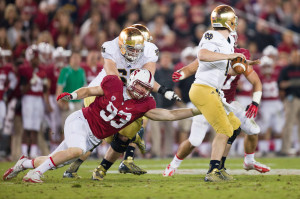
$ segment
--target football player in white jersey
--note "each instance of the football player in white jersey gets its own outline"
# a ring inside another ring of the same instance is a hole
[[[158,59],[158,48],[152,43],[145,41],[144,36],[148,36],[144,33],[144,34],[138,29],[134,27],[128,27],[121,31],[120,36],[111,41],[106,42],[101,46],[102,55],[104,59],[104,68],[94,80],[88,86],[98,86],[106,75],[119,75],[126,86],[127,79],[129,79],[130,74],[134,69],[141,68],[147,69],[154,75],[156,68],[156,62]],[[142,118],[140,118],[114,136],[105,140],[111,144],[103,160],[100,165],[93,173],[93,179],[100,180],[104,177],[106,172],[115,161],[119,158],[122,153],[124,153],[131,140],[135,138],[136,133],[141,129],[141,124]],[[180,99],[175,93],[175,92],[162,86],[155,82],[153,91],[163,94],[168,100],[180,100]],[[65,172],[64,177],[72,177],[77,175],[76,172],[83,161],[87,158],[89,154],[86,154],[71,165],[69,169]],[[146,171],[138,167],[134,163],[132,159],[127,162],[127,168],[131,170],[132,173],[138,175],[146,173]],[[85,106],[87,106],[94,101],[94,98],[85,99]]]
[[[233,107],[233,111],[236,116],[240,119],[241,123],[241,127],[242,131],[246,133],[245,142],[245,147],[244,170],[251,170],[253,169],[263,173],[270,171],[270,168],[254,160],[254,153],[256,149],[257,145],[258,137],[258,133],[260,133],[260,129],[252,117],[247,118],[245,108],[240,104],[236,101],[233,101],[236,90],[237,85],[240,75],[234,76],[229,75],[226,80],[222,89],[224,92],[226,101]],[[209,126],[205,118],[202,115],[200,116],[193,117],[193,121],[191,131],[189,138],[182,143],[179,148],[171,163],[168,165],[163,174],[163,176],[173,176],[180,165],[183,159],[187,157],[191,153],[194,148],[199,146],[202,142],[209,128]],[[253,87],[255,92],[261,93],[262,87],[261,81],[256,73],[252,68],[253,67],[248,67],[247,71],[243,74],[245,77]],[[178,81],[184,79],[188,77],[196,72],[196,68],[191,70],[191,66],[187,66],[178,71],[174,72],[173,77],[173,81]],[[225,176],[230,179],[232,178],[226,172],[225,165],[226,155],[229,153],[225,153],[222,158],[220,170],[223,176]],[[236,48],[235,52],[243,53],[247,59],[250,59],[250,54],[248,50],[244,49],[240,49]],[[257,101],[259,105],[260,97],[255,96],[258,94],[254,94],[253,101]],[[247,60],[249,65],[257,64],[259,60],[251,61]],[[228,143],[226,148],[228,152],[232,144]]]
[[[213,10],[211,14],[211,23],[214,30],[207,31],[203,36],[199,44],[197,56],[198,59],[191,63],[195,67],[197,68],[196,79],[190,90],[189,94],[191,102],[198,108],[217,133],[212,144],[212,152],[211,156],[210,167],[207,174],[206,173],[205,181],[212,181],[216,182],[226,180],[218,169],[221,163],[221,159],[225,150],[226,145],[229,138],[234,138],[239,134],[241,123],[226,104],[219,95],[228,73],[232,70],[229,66],[231,60],[237,57],[241,57],[245,59],[245,55],[238,53],[234,53],[234,39],[229,33],[235,30],[237,23],[237,17],[234,11],[230,6],[224,5],[220,5]]]

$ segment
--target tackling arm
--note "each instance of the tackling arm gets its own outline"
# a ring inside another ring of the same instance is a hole
[[[57,98],[57,101],[61,99],[68,101],[70,100],[81,99],[92,96],[99,96],[104,95],[103,89],[99,86],[95,86],[97,87],[83,87],[78,89],[71,93],[64,93],[60,94]]]
[[[145,116],[152,120],[159,121],[171,121],[183,119],[198,115],[202,113],[196,108],[190,109],[192,108],[187,108],[170,110],[157,108],[156,109],[152,109],[149,111],[145,113]]]

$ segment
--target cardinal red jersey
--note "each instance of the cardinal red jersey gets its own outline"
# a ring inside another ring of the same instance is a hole
[[[11,65],[7,64],[3,66],[0,66],[0,100],[3,100],[3,95],[6,90],[7,86],[9,73],[13,72],[13,69]]]
[[[59,67],[55,67],[54,64],[51,64],[44,68],[45,71],[50,82],[50,95],[55,95],[56,93],[57,81],[60,73],[60,69]]]
[[[223,91],[227,102],[230,103],[233,101],[234,101],[235,93],[236,95],[236,90],[238,85],[238,81],[240,80],[241,75],[231,76],[232,75],[227,75],[227,76],[222,89]],[[244,54],[247,60],[251,59],[250,58],[250,53],[247,49],[241,48],[236,48],[234,49],[235,53],[240,53]],[[252,88],[251,86],[251,90],[252,92]],[[251,91],[250,94],[251,96]],[[249,95],[248,93],[247,95]]]
[[[33,68],[33,67],[26,65],[22,66],[21,66],[19,70],[19,73],[21,77],[21,81],[25,81],[30,84],[30,88],[28,90],[25,94],[25,95],[29,95],[42,96],[43,94],[43,80],[47,77],[46,73],[42,67]],[[36,75],[34,79],[34,74]],[[31,80],[35,79],[34,80],[34,81]]]
[[[123,82],[116,76],[111,75],[107,75],[102,81],[101,86],[105,95],[96,97],[95,101],[88,107],[82,109],[84,117],[86,118],[91,129],[93,133],[98,139],[102,139],[114,134],[131,123],[137,119],[141,117],[148,111],[155,108],[156,106],[155,100],[151,97],[148,97],[143,100],[136,100],[130,99],[124,101],[123,90],[127,88],[123,87]]]
[[[85,71],[87,83],[89,84],[92,80],[96,78],[98,74],[102,71],[103,67],[101,66],[94,67],[92,68],[86,65],[83,65],[82,67]]]
[[[275,72],[271,75],[266,75],[262,74],[260,77],[262,84],[262,100],[278,100],[279,98],[279,91],[277,81],[278,77],[278,73],[274,71]]]
[[[231,76],[232,75],[227,75],[226,79],[222,88],[223,92],[224,92],[224,96],[227,102],[230,103],[235,100],[236,89],[241,75]]]

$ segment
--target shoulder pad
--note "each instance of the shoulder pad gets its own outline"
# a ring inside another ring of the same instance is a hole
[[[101,47],[101,53],[104,58],[105,58],[105,55],[109,55],[112,56],[117,52],[119,51],[119,47],[117,41],[115,41],[119,38],[117,38],[111,41],[104,42],[102,46]]]
[[[158,57],[159,55],[159,51],[156,45],[150,42],[145,42],[144,55],[144,56],[148,58],[149,57]]]

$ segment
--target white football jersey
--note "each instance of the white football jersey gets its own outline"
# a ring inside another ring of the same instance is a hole
[[[101,48],[101,52],[104,59],[109,59],[116,63],[117,68],[119,72],[119,76],[120,76],[123,82],[127,82],[129,78],[132,71],[136,69],[141,68],[147,63],[152,62],[157,62],[159,52],[157,47],[155,44],[148,42],[145,41],[145,45],[143,54],[142,55],[137,61],[136,63],[132,64],[128,63],[121,53],[119,47],[118,41],[118,37],[113,40],[105,42],[102,46]],[[102,70],[98,75],[89,85],[89,87],[95,86],[99,86],[102,81],[103,77],[107,75],[106,74],[105,70]]]
[[[225,80],[230,66],[230,60],[223,60],[219,61],[211,62],[200,61],[198,57],[198,61],[199,66],[196,73],[195,78],[195,83],[207,85],[221,90],[223,86]],[[201,49],[206,49],[210,51],[219,53],[228,54],[234,53],[234,39],[231,35],[227,40],[223,35],[218,32],[213,30],[209,30],[203,34],[203,36],[200,42],[198,47],[198,51]],[[197,55],[198,56],[198,52]]]

